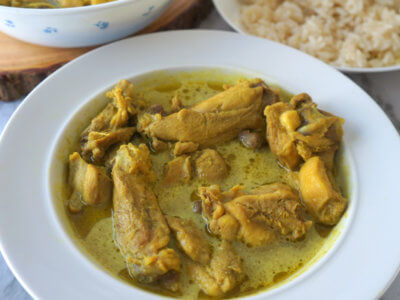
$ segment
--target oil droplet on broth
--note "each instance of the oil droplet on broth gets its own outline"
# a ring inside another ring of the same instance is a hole
[[[290,276],[290,273],[286,272],[280,272],[276,274],[275,274],[273,278],[273,282],[276,283],[280,282],[284,280]]]
[[[210,88],[217,91],[222,91],[224,90],[223,85],[223,83],[221,82],[208,82],[207,84],[209,88]]]
[[[181,89],[182,84],[178,82],[174,82],[176,83],[170,83],[162,85],[157,86],[155,89],[157,91],[162,93],[174,91],[179,89],[180,87]]]

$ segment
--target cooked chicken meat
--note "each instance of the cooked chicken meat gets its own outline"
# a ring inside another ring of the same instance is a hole
[[[324,158],[328,167],[332,167],[334,154],[337,149],[342,138],[343,132],[342,127],[343,123],[343,119],[317,109],[316,105],[307,94],[299,94],[291,99],[290,103],[280,102],[274,104],[266,107],[264,113],[267,120],[267,139],[272,152],[276,155],[282,165],[292,170],[296,169],[302,161],[305,161],[313,156],[318,155]]]
[[[281,121],[281,115],[284,115],[283,119],[285,123],[290,123],[289,127],[293,128],[296,123],[297,118],[294,116],[298,116],[296,111],[291,109],[290,104],[282,102],[266,107],[264,112],[267,122],[267,139],[271,150],[278,158],[281,163],[282,164],[290,169],[295,169],[301,161],[301,158],[296,149],[295,139],[291,135]],[[288,120],[290,115],[292,123]]]
[[[300,94],[287,101],[287,93],[276,88],[270,88],[261,80],[240,80],[234,85],[229,85],[229,76],[217,79],[207,76],[199,80],[184,74],[166,79],[140,81],[135,91],[132,84],[123,80],[106,94],[111,101],[91,122],[80,136],[80,152],[70,155],[68,180],[72,196],[66,202],[71,223],[87,249],[107,269],[134,284],[161,294],[186,299],[239,297],[272,286],[298,272],[302,265],[309,264],[324,246],[323,239],[335,240],[335,231],[331,234],[332,225],[339,223],[348,203],[340,189],[346,191],[342,169],[335,157],[343,135],[343,120],[319,109],[307,94]]]
[[[179,141],[175,144],[174,149],[173,153],[175,155],[173,156],[178,156],[184,154],[192,153],[198,150],[199,145],[197,143],[189,142],[179,142]]]
[[[93,131],[89,133],[87,142],[83,145],[82,149],[82,153],[85,157],[89,157],[95,161],[99,161],[103,159],[109,147],[115,144],[120,143],[125,143],[129,141],[135,132],[135,127],[125,127],[127,128],[114,129],[116,130],[99,132]]]
[[[114,193],[113,197],[115,236],[115,240],[125,258],[129,271],[138,281],[147,283],[152,282],[171,271],[180,271],[180,258],[174,250],[167,247],[170,240],[170,231],[163,215],[159,207],[157,199],[150,186],[156,180],[156,175],[152,168],[149,149],[142,143],[139,147],[129,144],[121,146],[117,153],[112,171],[112,177],[114,181]]]
[[[256,129],[262,127],[262,117],[261,112],[263,108],[263,97],[265,93],[264,88],[249,81],[244,80],[238,82],[236,85],[221,93],[190,108],[183,108],[179,112],[171,114],[165,117],[158,115],[152,118],[144,114],[139,117],[138,129],[151,137],[156,137],[160,139],[170,141],[193,142],[205,147],[222,143],[230,140],[237,136],[240,131],[244,129]]]
[[[169,226],[173,232],[176,239],[180,247],[193,261],[198,262],[202,264],[208,264],[210,260],[211,256],[211,248],[209,244],[205,238],[203,234],[194,223],[190,220],[186,220],[182,218],[170,216],[166,216],[167,221]]]
[[[84,205],[99,205],[108,203],[111,199],[112,195],[112,183],[111,178],[109,178],[103,168],[86,163],[77,152],[75,152],[69,156],[69,183],[73,190],[70,198],[68,202],[68,207],[71,212],[75,213],[81,211]]]
[[[171,100],[171,112],[177,112],[183,108],[184,107],[181,101],[176,94]]]
[[[316,219],[319,222],[328,225],[335,225],[340,219],[347,205],[346,199],[342,197],[341,193],[335,182],[333,177],[329,170],[326,167],[322,159],[317,156],[311,158],[301,167],[299,175],[300,183],[300,190],[302,195],[302,199],[308,210]]]
[[[224,239],[231,240],[237,239],[251,246],[259,246],[273,242],[279,236],[284,236],[292,240],[302,239],[312,225],[312,221],[305,221],[303,215],[303,210],[299,198],[289,186],[281,183],[270,184],[258,188],[248,194],[243,193],[240,187],[236,187],[225,193],[221,192],[218,186],[204,187],[199,188],[199,192],[202,199],[202,205],[203,213],[208,220],[210,232],[220,236]]]
[[[206,265],[192,262],[188,260],[187,267],[190,276],[201,288],[207,295],[216,297],[221,296],[232,290],[242,282],[244,277],[241,258],[235,253],[231,245],[227,241],[223,240],[220,246],[215,250],[210,263]]]
[[[88,161],[93,160],[98,161],[102,159],[108,147],[119,142],[128,142],[134,133],[136,128],[129,126],[129,121],[140,109],[144,107],[144,102],[139,99],[134,98],[133,90],[134,90],[133,84],[126,80],[121,80],[112,90],[106,93],[107,97],[113,100],[108,104],[104,110],[93,119],[88,127],[81,133],[81,142],[83,157]]]
[[[227,165],[222,157],[216,150],[210,149],[206,149],[195,153],[193,157],[194,161],[195,171],[198,177],[206,181],[211,182],[219,181],[225,178],[228,174],[228,169]]]
[[[188,155],[181,155],[170,161],[164,166],[164,174],[163,183],[167,185],[171,185],[179,183],[188,182],[192,179],[194,174],[198,176],[199,178],[208,182],[213,182],[223,180],[228,174],[228,167],[220,154],[216,150],[210,149],[207,149],[195,152],[192,156]]]
[[[96,116],[91,122],[89,126],[82,132],[81,137],[84,141],[91,131],[99,132],[122,127],[128,125],[129,117],[135,115],[140,107],[144,106],[143,102],[135,98],[133,93],[134,89],[133,84],[126,80],[121,80],[112,90],[106,93],[107,97],[112,100],[101,113]]]
[[[168,149],[168,145],[167,143],[160,140],[156,138],[152,138],[154,139],[151,142],[151,147],[154,152],[160,152],[164,151]]]
[[[191,172],[192,174],[191,160],[190,156],[180,156],[167,163],[164,169],[164,173],[163,184],[167,185],[171,185],[179,183],[186,182],[190,181],[192,177]]]
[[[233,289],[242,281],[244,276],[242,268],[242,260],[235,252],[230,244],[226,241],[222,241],[221,245],[217,248],[211,257],[211,246],[206,239],[204,235],[196,226],[192,221],[183,219],[178,217],[166,216],[167,220],[170,227],[174,234],[179,246],[189,258],[184,260],[191,279],[197,283],[208,296],[221,296]]]

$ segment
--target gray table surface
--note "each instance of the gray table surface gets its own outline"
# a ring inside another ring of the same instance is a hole
[[[366,75],[349,75],[349,77],[370,94],[375,101],[377,102],[390,118],[397,129],[400,130],[400,72],[380,73]],[[21,286],[9,269],[2,256],[0,254],[0,299],[15,300],[19,300],[32,299]],[[18,107],[22,100],[9,103],[0,102],[0,132],[2,132],[7,122],[12,114]],[[200,25],[200,28],[209,29],[228,30],[232,30],[221,18],[215,11]],[[400,299],[400,274],[394,281],[381,299],[385,300]],[[356,286],[355,284],[355,288],[362,288]]]

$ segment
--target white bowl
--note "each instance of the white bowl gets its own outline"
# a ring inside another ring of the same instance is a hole
[[[267,40],[227,32],[205,31],[170,31],[131,38],[99,48],[67,64],[44,81],[25,99],[7,125],[0,139],[0,250],[16,277],[34,298],[43,300],[52,299],[62,300],[77,299],[93,300],[112,299],[147,299],[162,298],[131,286],[111,276],[82,249],[70,233],[66,215],[61,202],[53,197],[62,180],[61,172],[66,165],[66,154],[58,152],[59,147],[71,140],[74,127],[87,124],[78,122],[94,104],[98,108],[103,102],[93,99],[122,78],[137,80],[144,74],[157,70],[182,70],[213,67],[260,75],[270,82],[277,83],[292,93],[308,92],[323,109],[345,118],[345,155],[350,161],[351,187],[350,206],[342,221],[341,234],[331,249],[302,274],[282,286],[246,297],[249,299],[317,299],[332,300],[372,299],[380,296],[398,271],[400,259],[400,237],[392,229],[400,208],[397,189],[400,164],[400,139],[392,124],[372,99],[352,81],[331,67],[312,57],[294,49]],[[92,74],[82,82],[81,73]]]
[[[240,5],[239,0],[213,0],[215,6],[217,10],[224,20],[235,30],[240,33],[245,34],[249,34],[243,26],[240,21]],[[344,67],[332,66],[345,73],[373,73],[395,71],[400,71],[400,64],[396,65],[385,67],[368,68],[350,67]]]
[[[97,5],[69,8],[45,9],[35,9],[0,6],[0,31],[1,31],[13,37],[30,43],[54,47],[82,47],[98,45],[126,37],[140,30],[154,21],[155,21],[173,0],[118,0],[113,2]]]

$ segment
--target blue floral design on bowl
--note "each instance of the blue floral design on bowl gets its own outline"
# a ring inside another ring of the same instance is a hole
[[[149,7],[147,12],[142,14],[142,16],[146,17],[149,16],[154,9],[156,7],[153,5]]]
[[[108,28],[109,24],[109,22],[105,21],[99,21],[95,24],[93,25],[99,28],[99,29],[104,30],[107,28]]]
[[[15,26],[14,22],[8,19],[4,20],[4,25],[11,28],[14,28]]]
[[[58,29],[54,27],[45,27],[47,28],[43,29],[43,32],[48,34],[57,33],[58,31]]]

